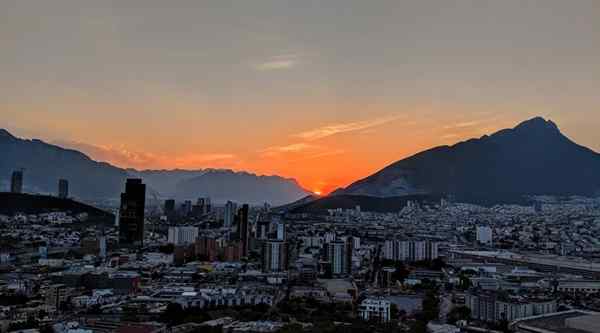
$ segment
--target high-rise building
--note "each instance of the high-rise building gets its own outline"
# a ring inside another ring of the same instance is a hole
[[[476,239],[479,243],[483,244],[490,245],[493,243],[493,232],[490,226],[477,226],[476,231]]]
[[[64,179],[60,179],[58,183],[58,197],[62,199],[64,199],[68,198],[69,192],[69,184],[68,180]]]
[[[431,241],[407,240],[387,240],[384,245],[384,252],[383,254],[385,259],[397,261],[411,262],[427,260],[433,260],[439,258],[438,249],[438,243]]]
[[[101,235],[99,239],[99,256],[102,258],[106,258],[107,254],[107,243],[106,236],[102,235]]]
[[[168,217],[173,216],[175,213],[175,200],[173,199],[167,199],[169,200],[165,200],[164,207],[164,211],[163,209],[164,215],[166,215]]]
[[[183,226],[179,227],[169,227],[168,234],[168,243],[176,245],[183,245],[195,243],[198,236],[198,228],[191,226]]]
[[[284,223],[281,222],[276,225],[276,236],[277,240],[281,240],[282,241],[286,240],[286,227]]]
[[[256,224],[256,239],[261,240],[265,240],[269,238],[270,229],[271,225],[270,221],[265,220],[263,219],[264,220],[259,220]]]
[[[123,245],[127,244],[129,245],[142,246],[144,238],[144,227],[145,201],[146,185],[142,183],[142,179],[127,179],[125,192],[121,194],[121,202],[119,214],[119,243]]]
[[[17,170],[12,173],[11,182],[11,193],[22,193],[23,185],[23,171],[21,170]]]
[[[249,207],[246,203],[238,210],[238,214],[236,215],[236,219],[238,226],[238,238],[240,242],[241,248],[241,256],[246,257],[249,251],[249,243],[250,239],[249,230]]]
[[[228,201],[225,206],[224,213],[224,227],[229,228],[231,228],[234,222],[236,212],[237,208],[237,204],[231,201]]]
[[[181,214],[184,216],[189,216],[192,212],[193,207],[192,202],[193,201],[187,200],[183,202],[183,203],[181,206]]]
[[[195,243],[195,252],[198,257],[203,257],[207,260],[211,262],[217,260],[218,250],[217,243],[216,239],[208,237],[202,237]]]
[[[351,272],[351,266],[348,261],[348,247],[345,241],[338,240],[333,242],[327,243],[327,259],[331,266],[331,271],[332,275],[337,276],[348,276]]]
[[[264,272],[282,272],[288,270],[288,247],[287,242],[282,241],[278,240],[268,240],[263,243],[262,252],[262,268]]]
[[[235,262],[240,261],[241,257],[242,257],[242,253],[241,253],[243,248],[240,242],[234,242],[224,247],[224,260],[228,262]]]
[[[67,300],[69,295],[70,288],[63,284],[56,284],[49,286],[46,290],[46,298],[45,296],[46,305],[53,308],[55,311],[60,312]]]

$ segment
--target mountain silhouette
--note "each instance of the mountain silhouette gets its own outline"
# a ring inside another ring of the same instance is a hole
[[[218,204],[231,199],[243,203],[260,204],[267,202],[277,205],[294,201],[306,196],[308,192],[301,188],[295,180],[276,176],[260,176],[245,172],[236,172],[229,170],[206,169],[200,170],[146,170],[122,169],[103,162],[97,162],[81,152],[46,143],[38,139],[30,140],[20,139],[0,128],[0,192],[8,190],[12,171],[20,169],[24,169],[24,188],[27,193],[56,194],[59,179],[69,180],[70,195],[78,199],[87,201],[118,200],[120,194],[128,177],[142,178],[147,184],[149,197],[158,199],[175,198],[179,200],[194,199],[201,197],[211,197],[212,201]]]
[[[511,129],[502,130],[489,136],[473,139],[450,146],[442,146],[427,150],[397,162],[368,177],[358,181],[343,189],[335,191],[332,195],[361,195],[379,197],[391,197],[407,195],[438,194],[450,195],[457,199],[465,199],[483,197],[493,200],[526,195],[571,195],[594,196],[600,194],[600,154],[575,143],[561,133],[554,122],[537,117],[526,121]]]

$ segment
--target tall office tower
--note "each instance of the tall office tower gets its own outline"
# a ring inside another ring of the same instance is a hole
[[[354,241],[352,235],[345,240],[345,258],[347,270],[348,270],[348,274],[352,274],[352,262],[354,250]]]
[[[127,179],[125,192],[121,194],[121,202],[119,216],[119,243],[123,245],[128,244],[138,246],[143,246],[144,234],[145,195],[146,191],[146,185],[142,183],[142,179]]]
[[[163,209],[164,215],[165,215],[169,217],[174,215],[175,211],[175,200],[173,199],[167,199],[169,200],[165,200],[164,207],[164,211]]]
[[[270,221],[267,221],[263,219],[264,220],[259,220],[256,224],[256,239],[261,240],[265,240],[269,238],[270,226],[271,225]]]
[[[64,199],[68,198],[69,192],[69,184],[68,180],[64,179],[60,179],[58,183],[58,197],[62,199]]]
[[[493,233],[492,229],[488,226],[477,226],[476,233],[476,239],[479,243],[483,244],[490,245],[493,243]]]
[[[205,199],[204,197],[204,212],[205,214],[209,214],[212,210],[211,198],[210,197],[206,197]]]
[[[107,244],[106,237],[105,235],[101,235],[99,238],[99,254],[100,258],[106,258],[107,254]]]
[[[198,228],[191,226],[187,226],[185,227],[169,227],[168,234],[168,243],[176,245],[182,245],[191,244],[195,242],[198,237]]]
[[[192,212],[192,201],[189,200],[185,200],[181,206],[181,214],[184,216],[189,216]]]
[[[282,241],[286,240],[286,225],[283,223],[281,222],[276,225],[276,236],[277,240],[281,240]]]
[[[23,185],[23,171],[19,170],[18,171],[14,171],[12,174],[11,181],[11,193],[22,193]]]
[[[330,261],[332,274],[335,276],[346,276],[350,274],[351,270],[351,266],[348,265],[348,260],[347,247],[346,242],[342,241],[334,241],[327,244],[327,260]]]
[[[229,228],[233,225],[236,211],[237,209],[237,204],[231,201],[228,201],[225,206],[224,215],[224,227]]]
[[[237,213],[236,218],[238,225],[238,239],[240,240],[241,250],[241,256],[244,257],[248,255],[249,249],[249,220],[248,222],[249,206],[246,204],[244,204],[241,209],[238,210],[238,215]]]
[[[262,268],[264,272],[282,272],[288,270],[288,247],[287,242],[276,240],[268,240],[263,243],[262,252]]]

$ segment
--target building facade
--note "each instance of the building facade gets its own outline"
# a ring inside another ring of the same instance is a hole
[[[142,183],[142,179],[127,179],[126,188],[125,192],[121,194],[121,202],[119,214],[119,244],[126,245],[143,246],[144,234],[145,202],[146,185]]]

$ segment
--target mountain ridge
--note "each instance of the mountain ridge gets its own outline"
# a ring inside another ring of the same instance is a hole
[[[259,175],[244,171],[236,171],[228,169],[215,169],[185,170],[181,169],[165,170],[147,170],[123,169],[101,161],[95,161],[89,156],[77,150],[66,148],[37,139],[27,139],[17,138],[5,129],[0,129],[0,150],[4,155],[0,162],[0,186],[7,189],[12,171],[25,168],[25,191],[48,194],[56,192],[58,179],[64,178],[70,181],[70,191],[73,196],[87,201],[108,200],[117,200],[122,191],[126,178],[137,177],[144,179],[148,186],[148,195],[166,198],[174,197],[179,200],[190,199],[207,196],[213,197],[212,193],[186,184],[186,196],[178,196],[178,186],[203,175],[218,176],[227,175],[233,177],[242,176],[256,179],[255,185],[263,192],[270,194],[261,197],[261,195],[243,196],[253,189],[239,188],[239,193],[220,193],[224,201],[229,200],[228,196],[234,197],[241,202],[255,204],[270,202],[274,204],[282,204],[299,199],[308,193],[302,188],[295,179],[272,175]],[[281,191],[271,190],[267,186],[277,186],[277,181],[286,184],[279,187]]]
[[[357,181],[342,189],[337,190],[331,195],[363,195],[381,197],[438,193],[443,193],[460,197],[465,196],[497,194],[498,196],[539,194],[562,195],[579,195],[592,196],[600,193],[600,176],[595,171],[600,169],[600,155],[589,148],[580,145],[563,135],[555,123],[540,117],[535,117],[519,124],[513,128],[500,130],[495,133],[449,145],[434,147],[393,163],[373,174]]]

